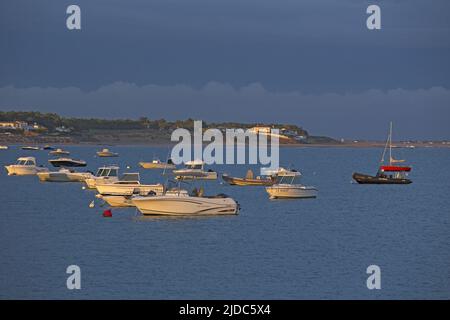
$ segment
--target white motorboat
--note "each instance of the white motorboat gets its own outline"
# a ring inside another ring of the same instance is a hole
[[[58,171],[54,172],[43,172],[37,173],[37,175],[40,181],[51,182],[83,182],[84,180],[93,175],[89,172],[76,172],[72,170],[66,168],[62,168]]]
[[[190,196],[186,190],[178,189],[166,191],[164,195],[144,196],[131,197],[131,201],[143,215],[168,215],[175,216],[192,215],[196,216],[209,215],[233,215],[238,213],[239,209],[239,204],[233,199],[223,194],[221,194],[214,196],[204,196],[200,194],[191,195]]]
[[[100,151],[96,152],[97,156],[102,157],[117,157],[118,155],[118,153],[113,152],[106,148]]]
[[[170,159],[166,162],[163,162],[158,159],[157,159],[150,162],[139,162],[139,164],[142,168],[147,169],[174,169],[177,167],[176,166]]]
[[[54,155],[70,155],[70,152],[68,151],[63,150],[59,148],[58,149],[50,151],[49,154]]]
[[[7,150],[8,148],[8,146],[4,145],[0,145],[0,150]]]
[[[105,167],[100,167],[95,175],[92,175],[84,180],[85,183],[88,189],[95,189],[97,185],[112,183],[118,181],[119,167],[117,166],[103,166]]]
[[[87,165],[86,161],[82,160],[77,160],[65,157],[60,157],[62,158],[52,159],[48,160],[48,162],[52,164],[55,167],[84,167]]]
[[[201,160],[196,160],[192,161],[185,162],[185,168],[177,170],[173,170],[173,173],[178,180],[192,180],[196,179],[205,180],[216,180],[218,176],[216,171],[210,170],[204,171],[204,162]]]
[[[5,166],[6,169],[8,173],[8,175],[34,175],[38,173],[39,172],[43,172],[48,171],[48,168],[43,167],[41,166],[37,166],[35,157],[20,157],[19,159],[18,157],[16,164]]]
[[[318,190],[314,187],[310,186],[305,186],[296,182],[301,176],[300,172],[293,170],[287,170],[282,168],[277,171],[277,183],[271,186],[266,187],[266,192],[267,191],[271,199],[286,198],[316,198],[318,194]]]
[[[140,180],[139,173],[128,173],[123,175],[121,179],[115,182],[96,185],[96,188],[99,194],[104,195],[117,195],[128,196],[136,194],[146,195],[150,193],[159,194],[163,193],[164,187],[161,183],[155,184],[141,184],[139,180]]]

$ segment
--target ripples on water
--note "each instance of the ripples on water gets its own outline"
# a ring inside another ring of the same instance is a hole
[[[450,195],[449,149],[424,148],[395,150],[398,157],[408,159],[413,166],[411,185],[399,186],[356,185],[351,183],[352,171],[375,173],[381,149],[298,148],[281,148],[281,164],[292,164],[303,173],[303,182],[318,187],[320,196],[316,199],[287,201],[269,200],[264,188],[231,187],[215,182],[207,182],[206,193],[224,192],[239,201],[242,210],[238,216],[169,218],[163,217],[142,217],[133,208],[113,209],[113,218],[107,219],[101,216],[103,209],[98,204],[94,209],[87,207],[94,198],[94,192],[81,189],[81,184],[40,183],[36,177],[8,177],[3,167],[0,176],[0,262],[0,298],[57,298],[244,299],[362,298],[366,299],[413,298],[450,298],[450,226],[449,221]],[[153,156],[166,157],[168,149],[149,147],[115,147],[121,157],[109,159],[94,158],[97,147],[67,146],[73,157],[88,160],[88,169],[95,171],[99,165],[113,162],[132,166],[129,172],[140,170],[143,182],[164,181],[156,172],[137,168],[138,161],[151,160]],[[11,163],[20,155],[33,155],[45,166],[48,158],[46,151],[25,151],[13,147],[0,153],[1,166]],[[366,287],[366,267],[372,264],[380,265],[382,273],[382,290],[369,291]],[[66,290],[66,267],[72,264],[80,265],[82,275],[82,290]],[[243,176],[249,167],[225,165],[213,168],[220,172]]]

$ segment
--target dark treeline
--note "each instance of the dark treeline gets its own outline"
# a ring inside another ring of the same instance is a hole
[[[173,121],[167,121],[164,119],[157,119],[151,120],[146,117],[142,117],[134,120],[130,119],[107,119],[85,118],[66,118],[54,113],[29,112],[23,111],[0,111],[0,121],[23,121],[32,124],[36,123],[45,127],[50,131],[54,131],[55,128],[63,126],[67,128],[71,128],[75,131],[96,130],[123,130],[144,129],[167,130],[173,130],[177,128],[181,128],[192,129],[194,124],[194,119],[190,119]],[[272,124],[254,123],[248,124],[232,122],[218,123],[207,123],[203,121],[203,128],[248,128],[256,126],[270,126],[274,128],[284,128],[288,130],[297,131],[298,134],[308,135],[306,131],[296,125],[282,124]]]

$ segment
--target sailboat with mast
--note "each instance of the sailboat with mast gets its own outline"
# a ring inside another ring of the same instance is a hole
[[[391,121],[389,134],[385,145],[381,160],[379,169],[376,175],[374,176],[358,173],[353,173],[353,178],[357,183],[362,184],[409,184],[413,182],[406,177],[411,170],[410,166],[399,165],[403,162],[404,164],[405,160],[398,160],[393,158],[392,153],[392,123]],[[385,164],[385,160],[386,154],[389,148],[389,159],[388,164]]]

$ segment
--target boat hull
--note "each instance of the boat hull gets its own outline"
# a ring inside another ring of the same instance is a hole
[[[177,167],[173,164],[160,163],[144,162],[139,162],[139,164],[142,168],[147,169],[174,169]]]
[[[113,196],[101,196],[100,198],[106,202],[109,206],[114,207],[132,207],[136,206],[132,203],[131,196],[123,196],[115,195]]]
[[[102,152],[97,152],[97,156],[100,157],[118,157],[118,154],[116,153],[111,153],[113,152],[110,153],[106,152],[108,153]]]
[[[354,173],[352,177],[357,183],[362,184],[409,184],[413,182],[409,179],[403,178],[398,178],[380,177],[374,176],[358,173]]]
[[[315,187],[311,187],[300,185],[284,185],[276,184],[266,188],[267,193],[268,193],[270,198],[273,199],[304,198],[316,198],[318,195],[318,191]]]
[[[82,161],[78,161],[60,160],[49,160],[49,164],[50,163],[55,167],[84,167],[86,166],[86,162]]]
[[[193,215],[197,216],[208,215],[234,215],[238,213],[239,207],[237,203],[232,198],[217,198],[195,197],[185,196],[187,197],[169,196],[152,196],[148,197],[136,197],[132,199],[132,203],[136,206],[141,213],[145,215],[163,215],[176,216]]]
[[[14,165],[9,165],[4,167],[7,169],[8,175],[26,176],[24,175],[35,175],[40,172],[44,172],[48,171],[48,169],[43,167],[32,166]]]
[[[164,190],[164,186],[162,184],[148,185],[123,185],[111,183],[107,184],[97,185],[96,188],[99,194],[104,195],[115,195],[130,196],[134,194],[138,194],[145,195],[150,194],[148,193],[153,192],[157,194],[161,194]]]
[[[84,181],[88,189],[94,189],[99,185],[106,184],[110,184],[115,182],[119,180],[118,179],[117,177],[111,177],[107,176],[103,177],[97,177],[93,176],[86,179]]]
[[[241,186],[272,186],[275,182],[271,179],[248,179],[242,178],[230,177],[226,175],[222,175],[222,179],[227,183],[230,185]]]
[[[42,173],[37,173],[39,180],[43,182],[82,182],[88,177],[92,175],[90,173],[86,173],[64,172],[40,172]]]

